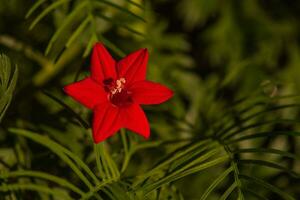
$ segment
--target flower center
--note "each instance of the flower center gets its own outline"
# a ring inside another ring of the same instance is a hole
[[[111,78],[108,78],[103,81],[105,91],[108,93],[108,97],[111,103],[116,106],[121,107],[130,105],[133,101],[132,102],[131,92],[126,89],[125,86],[126,80],[125,78],[121,78],[115,81]]]

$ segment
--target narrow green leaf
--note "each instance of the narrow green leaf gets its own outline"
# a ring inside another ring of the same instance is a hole
[[[109,185],[105,188],[108,190],[112,197],[111,199],[120,200],[130,200],[129,196],[127,195],[127,191],[126,191],[123,189],[117,184],[113,184]]]
[[[298,178],[299,178],[299,174],[298,174],[295,172],[287,168],[282,166],[275,163],[269,162],[269,161],[249,159],[242,159],[238,161],[238,164],[256,164],[254,165],[264,166],[272,168],[277,169],[284,171],[288,173],[292,176]]]
[[[246,131],[247,130],[254,128],[259,127],[266,125],[272,124],[276,124],[280,123],[281,124],[285,123],[290,124],[296,124],[300,123],[300,120],[286,119],[275,119],[277,120],[262,121],[264,122],[255,123],[251,124],[239,129],[239,130],[233,132],[229,134],[225,134],[220,138],[223,140],[227,140],[235,135]]]
[[[94,6],[99,7],[97,8],[102,8],[103,6],[103,4],[105,4],[112,7],[116,8],[118,10],[128,14],[129,15],[135,18],[144,22],[147,22],[143,18],[128,10],[119,5],[116,4],[111,1],[103,0],[95,0],[97,1],[93,2]]]
[[[126,0],[127,2],[143,10],[145,9],[142,5],[135,2],[131,0]]]
[[[242,120],[242,123],[246,122],[260,115],[271,112],[277,110],[279,110],[289,108],[299,108],[300,106],[300,104],[286,104],[284,105],[280,105],[271,107],[267,109],[257,112],[246,117]]]
[[[223,147],[217,147],[219,148],[214,148],[208,151],[203,154],[201,154],[197,157],[186,164],[181,166],[178,166],[178,169],[175,169],[177,173],[179,173],[185,170],[187,170],[187,169],[199,164],[200,163],[204,161],[221,152],[222,149],[223,151]]]
[[[260,185],[279,195],[286,200],[296,200],[296,199],[287,193],[272,185],[262,180],[252,176],[251,177],[249,176],[240,174],[239,177],[242,179],[246,180],[255,184]]]
[[[208,161],[204,163],[197,166],[195,166],[189,169],[182,172],[181,170],[178,170],[158,180],[153,183],[149,183],[144,185],[142,189],[146,195],[149,193],[165,184],[169,183],[184,177],[191,174],[195,173],[208,168],[224,162],[228,160],[228,156],[226,155],[221,157],[220,157],[211,161]]]
[[[201,199],[199,200],[203,200],[207,199],[207,198],[212,191],[217,187],[219,183],[223,181],[227,176],[227,175],[231,173],[233,169],[232,165],[231,167],[224,171],[220,176],[216,178],[212,184],[210,185],[201,197]]]
[[[67,42],[66,45],[67,48],[71,46],[70,45],[74,42],[74,40],[78,38],[80,34],[84,31],[85,27],[90,23],[91,19],[90,17],[87,17],[78,27],[73,33]]]
[[[148,177],[151,176],[156,173],[170,164],[174,161],[194,150],[197,148],[198,148],[203,145],[210,144],[211,144],[211,140],[203,140],[205,141],[198,142],[194,144],[188,144],[185,146],[177,150],[171,154],[167,156],[164,160],[162,160],[157,164],[148,172],[144,174],[142,180],[143,180]],[[137,182],[136,184],[138,184]]]
[[[235,181],[223,194],[220,198],[219,200],[226,200],[229,196],[234,190],[235,189],[237,188],[237,184]]]
[[[51,38],[46,48],[45,54],[48,55],[53,44],[59,37],[63,32],[63,31],[67,29],[67,26],[73,22],[78,16],[80,12],[82,12],[84,8],[86,8],[88,1],[81,1],[71,12],[64,20],[57,30],[55,32]]]
[[[228,141],[226,141],[226,144],[231,144],[236,143],[242,141],[248,140],[255,139],[263,137],[273,137],[281,135],[290,136],[298,137],[300,136],[300,132],[294,131],[274,131],[270,132],[262,132],[249,135],[244,136],[234,139],[232,139]]]
[[[92,35],[89,40],[83,55],[84,58],[87,57],[91,50],[93,46],[98,40],[97,36],[93,34]]]
[[[11,75],[12,67],[10,60],[6,55],[0,54],[0,79],[1,93],[5,91],[9,86],[10,79]],[[1,95],[3,95],[2,93]]]
[[[8,95],[0,99],[0,109],[1,107],[0,114],[0,123],[5,114],[9,106],[9,103],[7,102],[10,102],[12,98],[10,95]]]
[[[300,104],[288,104],[284,105],[276,106],[260,111],[250,115],[249,116],[244,118],[239,121],[239,126],[246,123],[247,122],[258,116],[277,110],[279,110],[289,108],[300,107]],[[235,134],[234,133],[230,134],[225,134],[227,133],[236,127],[238,126],[234,123],[219,134],[217,135],[226,135],[228,136],[224,137],[225,139],[230,137]]]
[[[112,182],[112,180],[106,180],[104,181],[103,181],[91,190],[88,192],[83,196],[82,197],[80,200],[84,200],[89,199],[95,195],[101,190],[102,190],[104,186]]]
[[[97,12],[96,15],[97,16],[113,24],[118,25],[118,27],[123,28],[127,30],[132,33],[133,33],[142,37],[144,37],[146,36],[142,33],[131,28],[127,26],[122,23],[121,23],[116,20],[110,18],[104,15],[99,12]]]
[[[124,57],[126,55],[123,51],[110,41],[101,35],[99,35],[99,39],[109,48],[112,50],[121,57]]]
[[[29,10],[26,14],[25,18],[27,18],[37,9],[38,9],[39,6],[43,4],[46,0],[39,0],[35,2],[35,3]]]
[[[1,179],[5,179],[13,177],[21,177],[26,176],[36,178],[40,178],[49,181],[51,181],[59,185],[67,188],[78,194],[82,195],[85,193],[82,191],[77,187],[68,181],[62,178],[46,173],[37,171],[21,170],[19,171],[6,172],[2,172],[1,171],[0,176]]]
[[[250,148],[246,149],[238,149],[232,152],[236,154],[245,153],[267,153],[280,155],[284,157],[287,157],[295,159],[300,159],[300,157],[297,155],[293,154],[289,152],[276,149],[257,148]]]
[[[220,123],[225,123],[221,121],[227,116],[229,116],[233,114],[231,113],[236,113],[236,115],[241,116],[254,109],[258,106],[266,107],[267,106],[272,102],[278,100],[290,98],[299,97],[299,95],[294,95],[296,94],[278,96],[270,98],[265,96],[260,95],[260,89],[252,94],[245,97],[241,98],[234,102],[232,104],[227,110],[220,118]],[[217,132],[217,135],[221,135],[228,131],[232,128],[235,127],[235,123],[225,127],[221,125]],[[237,107],[241,105],[245,105],[246,104],[251,104],[241,110],[240,111]],[[255,97],[255,98],[252,97],[256,96]]]
[[[231,120],[236,117],[233,117],[236,115],[240,117],[241,117],[246,113],[252,110],[257,108],[259,106],[266,106],[266,102],[257,102],[241,110],[236,110],[232,108],[230,108],[221,116],[219,121],[217,121],[219,125],[216,131],[216,135],[218,136],[222,135],[227,132],[236,127],[236,122]],[[229,123],[228,121],[229,119]]]
[[[43,12],[39,14],[31,24],[29,28],[29,30],[30,30],[36,26],[36,24],[48,14],[59,6],[69,1],[70,0],[60,0],[53,2],[51,5],[46,8]]]
[[[63,199],[69,200],[73,199],[64,193],[59,193],[56,191],[46,186],[39,185],[35,184],[25,183],[27,184],[4,184],[0,185],[0,192],[15,191],[24,190],[28,190],[38,192],[45,193],[49,194],[53,196],[62,198]]]
[[[16,66],[13,71],[13,69],[10,61],[8,57],[0,54],[0,103],[0,123],[4,116],[11,102],[13,94],[14,91],[17,83],[18,75],[18,69]]]
[[[185,171],[178,176],[177,176],[175,180],[200,171],[214,166],[225,162],[228,161],[228,157],[229,156],[225,155],[223,156],[222,156],[213,160],[205,162],[204,163],[197,166],[195,166]]]
[[[84,169],[87,174],[92,178],[96,185],[101,183],[99,181],[99,180],[92,171],[85,163],[86,162],[82,162],[84,161],[82,160],[75,154],[69,150],[65,148],[63,148],[62,151],[71,158],[83,169]]]
[[[44,136],[28,131],[20,129],[11,128],[8,130],[12,133],[29,138],[30,139],[48,148],[54,153],[58,155],[62,160],[66,162],[69,166],[88,187],[89,189],[93,188],[92,184],[89,181],[85,176],[74,163],[65,153],[66,149],[57,143],[48,138],[49,137]]]
[[[46,91],[41,92],[46,95],[46,96],[50,98],[59,104],[71,113],[78,121],[83,127],[83,128],[88,129],[89,127],[88,123],[84,120],[82,119],[80,115],[75,112],[75,111],[62,101],[61,100],[50,93]]]
[[[169,171],[172,171],[177,167],[184,164],[185,163],[190,162],[188,163],[192,163],[194,162],[198,160],[196,159],[203,158],[202,155],[205,155],[210,156],[209,152],[213,152],[213,154],[217,153],[220,149],[223,149],[223,147],[220,147],[218,143],[212,143],[210,144],[205,146],[201,146],[201,147],[194,150],[190,152],[184,156],[174,161],[170,167],[169,166]],[[204,152],[203,154],[201,153]],[[206,151],[208,152],[205,152]]]
[[[268,200],[268,199],[258,194],[257,191],[253,191],[247,188],[243,188],[243,192],[244,191],[250,194],[258,199],[263,200]]]

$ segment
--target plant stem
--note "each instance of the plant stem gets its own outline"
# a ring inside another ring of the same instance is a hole
[[[131,156],[130,149],[128,145],[128,139],[126,134],[126,130],[125,129],[121,129],[120,132],[123,145],[124,149],[124,158],[121,170],[121,173],[123,173],[126,169],[129,163],[130,158]]]

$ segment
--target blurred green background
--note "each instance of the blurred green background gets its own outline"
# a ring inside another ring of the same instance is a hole
[[[63,93],[62,86],[83,78],[89,74],[89,57],[92,46],[97,40],[103,42],[117,60],[139,48],[148,48],[150,53],[147,78],[164,84],[176,91],[173,100],[161,105],[144,107],[151,125],[151,137],[149,147],[138,151],[132,158],[124,176],[129,184],[132,178],[147,171],[164,157],[173,156],[172,152],[180,150],[182,142],[190,141],[196,142],[208,137],[216,138],[222,144],[223,138],[214,137],[223,128],[232,125],[232,130],[240,130],[252,123],[260,123],[266,120],[275,120],[276,123],[258,125],[255,129],[247,130],[249,134],[276,130],[289,132],[284,136],[267,136],[262,139],[228,146],[233,149],[253,148],[262,149],[279,149],[294,156],[281,155],[273,157],[259,151],[255,153],[231,158],[238,164],[240,159],[270,160],[283,165],[282,169],[263,165],[241,164],[240,171],[263,178],[298,199],[300,194],[299,175],[289,176],[291,171],[300,172],[299,154],[300,150],[298,133],[291,134],[299,129],[299,111],[298,107],[300,87],[300,2],[291,0],[227,0],[154,0],[150,1],[132,0],[48,0],[41,1],[18,0],[0,0],[0,53],[7,55],[18,70],[18,80],[12,98],[4,101],[11,102],[0,124],[0,171],[10,171],[22,169],[38,170],[63,177],[82,187],[82,184],[63,162],[59,161],[53,152],[29,140],[12,134],[7,128],[13,127],[30,130],[47,136],[71,150],[90,166],[95,167],[93,144],[88,131],[81,127],[78,121],[78,115],[89,124],[92,113]],[[233,162],[185,177],[176,182],[170,181],[167,187],[162,187],[160,195],[148,196],[141,199],[177,199],[198,200],[218,174]],[[18,190],[12,193],[6,191],[0,194],[0,199],[52,199],[48,195]],[[106,142],[112,158],[120,166],[124,151],[117,134]],[[229,177],[212,192],[208,199],[219,199],[236,177]],[[254,184],[249,184],[250,189],[269,199],[286,199],[272,190],[265,190]],[[146,141],[130,133],[130,144],[142,144]],[[242,191],[244,199],[254,199],[259,198],[249,192]],[[242,199],[239,189],[227,198],[232,199]],[[180,166],[191,162],[198,157],[190,156]],[[0,183],[18,182],[20,179],[4,180],[0,179]],[[41,183],[62,192],[66,191],[43,182]],[[0,91],[0,98],[5,98],[5,86]],[[259,117],[249,119],[245,124],[244,119],[252,115]],[[31,178],[20,181],[37,182]],[[293,123],[285,123],[284,119],[291,119]],[[281,109],[273,108],[279,105],[286,105]],[[254,115],[265,110],[261,115]]]

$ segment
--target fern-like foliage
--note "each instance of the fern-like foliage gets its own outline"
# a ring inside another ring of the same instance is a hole
[[[44,3],[51,3],[35,17],[30,26],[29,29],[33,28],[45,17],[62,7],[67,7],[70,12],[67,11],[63,14],[65,15],[64,20],[60,22],[57,29],[51,38],[45,51],[46,55],[53,53],[54,58],[56,58],[57,54],[74,44],[79,42],[84,43],[86,47],[83,55],[86,57],[90,51],[94,42],[101,41],[119,55],[122,56],[124,55],[123,51],[121,50],[103,35],[103,28],[100,26],[105,26],[105,22],[110,24],[114,24],[127,30],[134,34],[143,35],[143,34],[129,27],[126,21],[122,22],[113,19],[115,15],[126,14],[125,19],[134,20],[145,21],[142,17],[129,10],[128,7],[133,6],[143,10],[143,6],[127,0],[121,2],[121,5],[113,1],[105,0],[84,0],[80,1],[72,0],[60,0],[56,1],[38,0],[27,13],[26,18],[30,17],[35,11],[39,10]],[[114,9],[118,12],[109,11],[110,8]],[[108,15],[113,15],[113,17],[106,16]],[[100,19],[103,24],[99,23]]]
[[[250,198],[259,199],[265,199],[273,195],[277,199],[297,199],[288,192],[288,188],[281,189],[277,187],[276,182],[269,182],[275,174],[279,176],[282,175],[296,180],[299,179],[299,173],[294,171],[296,160],[300,159],[299,155],[289,152],[290,145],[287,143],[290,137],[300,137],[300,131],[288,130],[289,125],[297,125],[300,121],[293,119],[287,119],[280,117],[279,113],[283,110],[298,109],[299,103],[287,103],[278,105],[278,102],[292,98],[292,96],[283,96],[272,99],[259,98],[247,106],[247,100],[242,100],[232,107],[228,115],[221,119],[212,135],[223,147],[229,158],[228,166],[211,184],[200,199],[208,199],[210,193],[223,181],[227,178],[230,179],[228,187],[224,192],[220,199],[227,199],[230,197],[235,197],[239,199],[246,199]],[[274,145],[282,147],[274,149],[272,146],[274,139],[281,144]],[[259,171],[267,169],[272,172],[269,174],[264,174]],[[288,159],[293,160],[289,165]],[[278,127],[278,129],[273,126],[275,123]]]
[[[5,113],[9,106],[12,99],[14,90],[16,85],[18,74],[18,70],[17,68],[13,68],[10,61],[8,57],[0,54],[0,123]]]
[[[291,103],[292,100],[297,100],[298,96],[283,96],[279,97],[258,97],[254,100],[247,98],[238,101],[223,114],[221,118],[211,125],[211,130],[192,138],[181,139],[170,141],[162,141],[136,142],[133,136],[126,134],[122,129],[120,141],[123,145],[124,154],[121,162],[115,160],[112,156],[112,150],[106,142],[94,146],[94,152],[96,168],[92,168],[88,165],[74,153],[47,137],[34,132],[21,129],[10,129],[11,133],[27,138],[48,148],[67,164],[83,185],[75,185],[67,179],[39,171],[23,170],[2,172],[1,179],[9,182],[1,184],[0,191],[7,191],[31,190],[52,195],[56,194],[55,188],[38,185],[28,179],[29,184],[8,181],[13,177],[15,181],[22,177],[31,177],[31,179],[40,179],[53,184],[69,192],[60,194],[62,198],[68,199],[74,197],[82,199],[110,199],[114,200],[137,199],[165,199],[171,197],[175,199],[183,199],[183,197],[175,184],[177,180],[208,170],[215,170],[216,177],[207,187],[199,200],[210,199],[212,195],[218,199],[266,199],[270,197],[281,199],[296,200],[296,196],[290,193],[286,187],[277,185],[276,178],[283,177],[293,180],[299,180],[299,173],[294,170],[295,161],[299,159],[299,154],[289,151],[289,145],[285,143],[290,138],[300,137],[300,131],[290,130],[288,124],[296,124],[300,122],[292,118],[281,118],[281,113],[293,109],[297,109],[300,105],[296,103]],[[166,154],[155,164],[143,173],[127,176],[126,171],[132,157],[143,149],[162,147],[170,146],[172,150]],[[272,147],[274,141],[281,143],[281,149]],[[265,168],[270,169],[268,173],[262,173]],[[273,118],[277,113],[279,118]],[[197,129],[191,128],[194,133]]]
[[[144,12],[144,7],[141,5],[129,0],[124,0],[116,2],[108,0],[58,0],[56,1],[40,0],[35,2],[31,8],[27,13],[26,18],[30,17],[37,13],[28,29],[32,29],[38,25],[44,18],[52,16],[55,26],[55,30],[51,37],[45,50],[45,54],[52,64],[43,67],[33,79],[34,84],[39,86],[42,85],[64,68],[66,65],[72,58],[80,56],[87,57],[96,41],[100,41],[113,51],[118,56],[122,57],[126,54],[121,50],[119,45],[115,45],[109,38],[105,36],[105,32],[110,28],[116,27],[139,37],[143,37],[143,33],[139,32],[128,25],[137,22],[146,22],[142,16]],[[132,9],[138,12],[131,12]],[[44,10],[42,5],[46,5]]]

